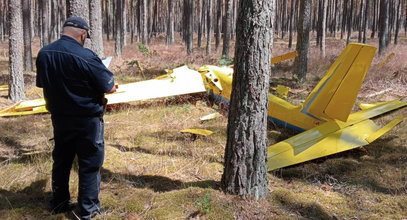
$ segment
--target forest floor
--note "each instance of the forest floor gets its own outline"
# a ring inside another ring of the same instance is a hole
[[[223,170],[223,157],[226,138],[227,112],[220,118],[202,123],[200,117],[220,110],[218,106],[211,106],[204,95],[188,95],[133,103],[112,109],[105,115],[105,134],[106,156],[102,171],[102,181],[100,197],[105,213],[96,219],[333,219],[407,219],[407,122],[402,123],[381,138],[366,147],[290,167],[277,170],[269,173],[269,196],[259,201],[243,200],[236,196],[224,194],[220,189],[220,180]],[[52,141],[52,128],[49,114],[18,117],[0,118],[0,219],[72,219],[71,214],[50,215],[47,209],[47,202],[51,194],[50,180]],[[166,70],[185,64],[194,69],[205,64],[220,64],[219,52],[207,57],[204,48],[196,48],[193,55],[187,56],[185,47],[181,44],[166,46],[162,37],[152,41],[147,48],[134,43],[125,47],[122,58],[115,58],[111,66],[118,82],[123,83],[148,79],[163,74]],[[384,55],[375,57],[361,90],[357,102],[378,102],[407,97],[407,39],[404,35],[397,46],[390,45]],[[327,38],[327,57],[321,58],[315,42],[311,42],[308,81],[300,86],[292,81],[292,60],[273,67],[273,87],[278,83],[291,87],[288,99],[294,103],[301,103],[346,45],[343,40]],[[0,43],[0,84],[7,84],[8,75],[7,70],[8,43]],[[26,95],[29,99],[41,97],[42,91],[35,87],[35,73],[25,73]],[[215,131],[211,136],[194,138],[179,131],[187,128],[200,128]],[[374,120],[381,125],[400,115],[407,117],[407,107]],[[275,39],[273,55],[279,55],[291,51],[284,40]],[[269,144],[290,136],[284,130],[273,130],[269,129]],[[76,201],[78,179],[75,165],[71,174],[70,189],[73,201]],[[0,110],[11,104],[7,97],[7,92],[0,92]],[[105,41],[105,54],[111,57],[114,53],[114,42]],[[34,41],[34,55],[39,51],[38,41]],[[393,53],[393,58],[383,64],[383,60]],[[377,45],[377,40],[369,40],[368,44]],[[135,61],[139,62],[143,71],[137,66]]]

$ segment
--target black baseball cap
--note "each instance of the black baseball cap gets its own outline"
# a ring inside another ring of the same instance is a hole
[[[79,28],[87,31],[87,38],[90,38],[89,29],[90,29],[86,21],[80,17],[72,16],[68,18],[64,21],[63,27],[65,27],[69,26]]]

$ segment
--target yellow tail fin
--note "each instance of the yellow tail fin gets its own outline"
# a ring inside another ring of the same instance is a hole
[[[361,86],[367,72],[370,66],[376,51],[375,47],[369,45],[354,43],[350,43],[331,66],[325,75],[310,94],[303,105],[302,112],[316,118],[323,119],[337,119],[342,121],[346,121],[352,109]]]

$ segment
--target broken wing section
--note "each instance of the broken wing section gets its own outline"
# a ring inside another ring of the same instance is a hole
[[[119,86],[115,93],[109,94],[105,96],[108,100],[108,105],[111,104],[123,103],[150,99],[157,98],[167,97],[171,96],[195,93],[204,92],[206,91],[200,73],[196,71],[190,69],[186,66],[182,66],[173,70],[173,72],[166,77],[162,78],[126,84]]]
[[[369,119],[390,111],[406,106],[407,103],[399,100],[395,100],[389,102],[378,104],[370,108],[351,114],[347,122],[342,122],[338,120],[330,121],[273,145],[268,148],[268,169],[272,170],[300,163],[322,157],[349,150],[366,145],[370,143],[386,133],[399,123],[403,121],[403,117],[395,119],[383,127],[376,125],[373,121]]]
[[[10,107],[3,110],[0,110],[0,117],[16,116],[23,115],[27,115],[43,113],[49,112],[46,109],[45,104],[45,100],[42,98],[38,98],[40,99],[37,99],[25,101],[20,102]]]
[[[138,82],[120,85],[116,92],[111,94],[106,94],[106,98],[108,99],[108,105],[112,104],[123,103],[142,100],[180,95],[193,93],[206,92],[200,73],[196,71],[192,70],[185,66],[174,69],[172,73],[158,79],[156,79]],[[43,113],[47,112],[44,98],[39,98],[41,99],[23,101],[6,109],[0,111],[0,117],[24,115]]]
[[[335,131],[327,134],[323,129],[324,126],[320,126],[300,134],[271,146],[268,149],[268,169],[272,170],[292,165],[330,155],[349,150],[369,144],[375,139],[383,135],[403,120],[399,118],[394,120],[382,128],[378,127],[372,120],[366,120],[344,128]],[[332,122],[328,127],[332,128],[340,126]]]

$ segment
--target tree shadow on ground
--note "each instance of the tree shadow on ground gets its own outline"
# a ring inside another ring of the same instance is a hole
[[[282,206],[282,207],[290,212],[294,212],[298,213],[303,217],[307,219],[320,220],[318,219],[325,220],[337,219],[337,218],[327,213],[322,206],[314,202],[305,201],[301,201],[292,197],[290,194],[276,193],[272,195],[273,199]]]
[[[156,192],[165,192],[193,187],[205,188],[218,189],[220,188],[220,182],[212,180],[207,180],[192,182],[184,182],[177,180],[173,180],[167,177],[155,175],[142,175],[138,176],[129,174],[115,173],[107,169],[102,168],[101,172],[102,176],[102,182],[130,183],[133,187],[138,188],[148,188]]]
[[[51,192],[45,192],[46,184],[48,179],[42,179],[36,181],[32,183],[28,186],[21,190],[15,192],[6,190],[0,189],[0,211],[10,210],[27,207],[32,207],[47,210],[48,206],[48,200],[51,196]]]
[[[185,151],[171,150],[163,152],[157,150],[153,150],[145,148],[139,147],[128,147],[123,145],[117,144],[113,144],[115,145],[108,145],[110,146],[117,149],[122,152],[144,153],[147,154],[154,155],[163,156],[182,157],[187,159],[190,158],[194,158],[194,154],[193,153],[189,151]],[[223,164],[223,158],[210,155],[200,155],[205,158],[207,162],[212,163],[219,163]]]
[[[12,154],[5,156],[0,155],[0,162],[11,160],[14,162],[19,163],[25,163],[34,161],[39,158],[41,158],[50,157],[51,153],[52,152],[48,150],[34,151],[35,146],[33,145],[22,145],[19,141],[14,138],[16,137],[0,137],[0,143],[12,150]]]

